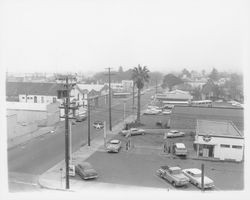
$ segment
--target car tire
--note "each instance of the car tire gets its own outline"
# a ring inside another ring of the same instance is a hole
[[[175,188],[176,186],[176,182],[173,181],[172,184]]]

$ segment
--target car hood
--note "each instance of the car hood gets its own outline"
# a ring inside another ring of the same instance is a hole
[[[183,174],[182,173],[173,175],[171,175],[175,178],[181,180],[190,180]]]
[[[92,169],[86,169],[88,170],[84,170],[84,173],[89,176],[97,175],[97,174],[96,170]]]
[[[204,179],[204,184],[209,184],[214,183],[212,182],[214,181],[209,178],[205,176]],[[201,177],[195,178],[197,180],[197,182],[201,183]]]

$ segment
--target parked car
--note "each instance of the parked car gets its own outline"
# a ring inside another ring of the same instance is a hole
[[[74,121],[78,122],[81,122],[87,119],[87,117],[86,113],[80,113],[76,116],[76,120]]]
[[[174,154],[178,156],[186,156],[188,152],[184,143],[175,143],[174,146]]]
[[[167,115],[172,113],[172,110],[166,109],[165,108],[162,112],[162,114],[166,114]]]
[[[199,188],[202,188],[201,182],[201,178],[202,174],[201,170],[196,168],[192,168],[188,169],[184,169],[182,170],[185,176],[187,176],[192,184],[193,184]],[[205,189],[214,187],[214,181],[209,178],[205,176],[204,177],[204,187]]]
[[[173,167],[165,166],[161,166],[160,169],[157,170],[157,175],[171,183],[172,185],[176,187],[179,186],[184,186],[188,184],[189,182],[189,178],[184,175],[180,167]]]
[[[109,152],[114,152],[118,153],[121,147],[121,141],[117,139],[112,139],[114,140],[109,140],[111,141],[107,142],[106,147],[106,151]]]
[[[86,162],[82,162],[78,164],[77,164],[75,168],[76,174],[78,174],[81,178],[85,180],[89,179],[93,179],[98,177],[98,174],[95,169],[93,169],[92,165],[90,163]]]
[[[128,137],[129,136],[140,135],[144,135],[145,134],[145,130],[144,129],[132,128],[128,130],[122,130],[121,133],[122,135]]]
[[[97,129],[100,129],[104,128],[104,122],[102,121],[96,121],[93,123],[93,127]]]
[[[183,132],[181,132],[177,130],[169,130],[171,131],[167,132],[167,136],[168,138],[179,137],[185,136],[185,133]]]
[[[165,105],[160,108],[164,109],[173,109],[174,107],[174,105]]]
[[[146,115],[155,115],[160,113],[158,110],[154,109],[148,109],[143,113]]]

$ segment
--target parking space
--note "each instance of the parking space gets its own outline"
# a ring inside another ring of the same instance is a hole
[[[200,190],[193,185],[189,184],[188,187],[180,188],[175,188],[169,183],[160,178],[156,174],[156,170],[160,168],[161,165],[178,166],[183,169],[188,168],[201,168],[202,162],[205,166],[205,175],[212,179],[216,186],[213,190],[244,190],[244,163],[223,162],[203,160],[198,160],[196,156],[196,152],[193,145],[195,128],[196,124],[196,119],[206,117],[210,119],[218,119],[231,120],[236,123],[241,130],[243,129],[243,111],[220,110],[216,109],[207,111],[196,108],[187,110],[184,108],[177,108],[171,115],[142,115],[142,123],[145,124],[139,128],[147,129],[146,135],[131,136],[127,138],[119,134],[113,136],[113,138],[118,139],[122,141],[122,147],[119,153],[108,153],[102,150],[98,151],[86,160],[90,162],[99,173],[99,178],[95,181],[107,183],[111,183],[149,187],[163,188],[173,190],[173,189],[186,190]],[[171,116],[171,128],[183,130],[187,133],[184,137],[172,138],[164,139],[164,133],[168,130],[163,130],[156,126],[156,122],[160,121],[164,122],[168,120]],[[176,156],[170,152],[164,150],[164,144],[170,146],[175,143],[184,143],[188,151],[188,154],[186,158]],[[125,145],[130,141],[130,149]],[[150,131],[150,127],[153,131]]]

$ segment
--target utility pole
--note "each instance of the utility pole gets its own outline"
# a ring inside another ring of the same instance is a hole
[[[135,102],[135,98],[134,89],[135,85],[133,80],[133,95],[132,93],[133,97],[133,110],[135,108],[134,104]]]
[[[111,108],[111,94],[112,96],[111,91],[111,75],[114,75],[110,73],[111,68],[110,67],[106,69],[108,69],[109,84],[109,130],[112,131],[112,123]]]
[[[88,96],[87,101],[88,115],[88,146],[90,146],[90,100]]]
[[[157,92],[158,87],[157,89],[158,83],[156,78],[156,90],[155,94],[157,94],[158,90]]]
[[[58,97],[59,99],[62,98],[64,99],[63,107],[60,106],[59,108],[64,108],[64,116],[60,116],[60,118],[65,118],[65,166],[66,171],[65,169],[66,176],[65,174],[66,180],[66,189],[68,189],[70,188],[69,179],[69,162],[70,158],[69,151],[69,119],[75,119],[75,117],[69,117],[69,110],[72,109],[76,109],[76,107],[70,107],[70,91],[75,84],[69,84],[69,79],[74,79],[74,80],[76,79],[68,76],[68,75],[57,78],[60,80],[62,80],[66,82],[64,85],[64,89],[58,91]]]
[[[125,120],[123,120],[125,124],[126,111],[126,101],[124,101],[124,111],[123,115],[124,113],[123,118]]]
[[[203,192],[204,190],[204,173],[205,175],[204,170],[204,165],[202,162],[201,169],[202,173],[201,180],[201,186]]]

